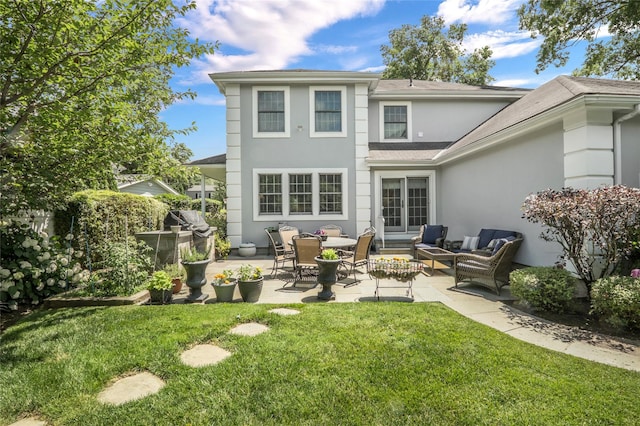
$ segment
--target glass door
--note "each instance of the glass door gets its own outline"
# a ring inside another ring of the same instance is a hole
[[[428,177],[412,177],[407,179],[407,225],[408,231],[419,231],[420,226],[428,223],[429,202]]]
[[[385,232],[409,232],[418,231],[421,225],[428,223],[429,201],[429,177],[399,177],[397,178],[382,178],[382,199],[383,215],[385,220],[385,224],[384,228]]]
[[[399,232],[404,231],[405,224],[404,217],[404,178],[382,178],[382,198],[383,214],[385,221],[385,232]]]

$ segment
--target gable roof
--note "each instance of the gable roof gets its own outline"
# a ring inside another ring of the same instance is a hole
[[[476,86],[458,83],[420,80],[396,79],[392,80],[380,80],[375,88],[370,95],[370,99],[380,99],[388,97],[396,98],[401,97],[438,98],[453,98],[460,99],[461,97],[480,98],[501,98],[513,100],[520,98],[532,89],[526,89],[495,86]]]
[[[179,195],[177,191],[162,181],[153,177],[153,176],[145,174],[120,174],[115,176],[118,190],[122,190],[135,185],[146,182],[151,182],[157,185],[170,194]]]
[[[453,144],[442,154],[449,155],[482,140],[540,115],[581,96],[588,95],[611,95],[634,98],[640,96],[640,82],[612,80],[568,76],[562,75],[546,83],[504,108],[486,121]]]

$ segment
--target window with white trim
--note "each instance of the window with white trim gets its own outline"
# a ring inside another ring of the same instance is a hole
[[[289,137],[290,108],[289,103],[289,87],[254,86],[253,91],[253,136],[257,138],[278,137]]]
[[[411,102],[380,102],[380,132],[381,140],[386,141],[398,141],[411,142]]]
[[[310,137],[345,137],[347,124],[346,115],[346,87],[342,86],[310,86]]]
[[[326,169],[254,169],[254,220],[258,221],[279,220],[319,220],[348,220],[347,203],[347,182],[348,170],[344,168]]]

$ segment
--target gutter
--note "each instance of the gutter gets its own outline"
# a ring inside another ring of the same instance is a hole
[[[614,183],[617,185],[621,184],[622,155],[621,150],[621,123],[630,119],[640,114],[640,104],[636,104],[633,111],[615,120],[613,124],[614,130],[613,136],[614,162]]]

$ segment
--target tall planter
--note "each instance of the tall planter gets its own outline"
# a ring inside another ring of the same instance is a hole
[[[208,295],[202,293],[202,288],[206,283],[206,269],[211,259],[205,259],[207,260],[187,262],[183,261],[182,263],[186,270],[187,278],[185,283],[189,288],[189,295],[186,300],[189,302],[200,302],[207,299]]]
[[[254,303],[258,301],[262,290],[264,277],[260,278],[255,280],[242,281],[238,280],[238,288],[240,292],[243,301],[245,302]]]
[[[165,290],[149,289],[150,301],[151,304],[167,304],[171,302],[172,298],[172,290]]]
[[[324,259],[320,257],[316,257],[315,260],[318,265],[319,269],[317,280],[317,282],[323,286],[322,292],[318,293],[318,298],[324,300],[330,300],[336,297],[335,296],[332,290],[332,286],[337,280],[337,269],[341,263],[341,259],[332,260]]]
[[[216,294],[216,302],[232,302],[237,282],[234,280],[226,284],[212,284],[213,287]]]

